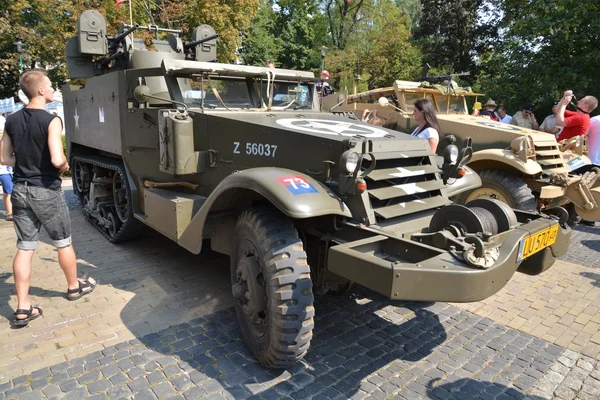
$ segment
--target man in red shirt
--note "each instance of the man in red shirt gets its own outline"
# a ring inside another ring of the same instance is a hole
[[[567,90],[559,104],[556,116],[556,125],[565,127],[564,128],[557,139],[559,141],[586,134],[590,124],[590,118],[589,114],[597,107],[598,101],[594,96],[585,96],[577,102],[577,111],[572,111],[566,110],[567,105],[570,103],[573,97],[573,93],[571,90]]]

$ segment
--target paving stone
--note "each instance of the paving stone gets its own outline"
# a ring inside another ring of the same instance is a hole
[[[187,387],[188,386],[192,384],[191,379],[187,376],[183,374],[173,377],[170,381],[176,390],[180,392],[184,391]]]
[[[152,387],[152,390],[156,396],[160,398],[164,398],[176,394],[176,392],[172,385],[168,382],[162,382]]]
[[[119,373],[114,375],[109,378],[110,382],[115,386],[120,386],[129,382],[129,380],[123,373],[119,372]]]
[[[42,391],[47,398],[52,398],[57,397],[62,394],[62,391],[59,386],[55,384],[51,384],[43,388]]]
[[[58,383],[62,391],[66,393],[70,392],[76,388],[80,386],[78,382],[75,379],[69,378]]]
[[[44,399],[44,396],[41,390],[35,390],[35,391],[19,395],[19,400],[40,400]]]
[[[88,391],[92,394],[96,394],[96,393],[105,391],[112,387],[112,386],[108,380],[101,380],[96,382],[90,383],[87,387]]]
[[[153,391],[149,389],[146,389],[134,394],[133,397],[134,400],[152,400],[157,399],[157,397]]]
[[[89,393],[87,389],[85,387],[81,387],[74,390],[70,391],[62,397],[62,400],[78,400],[89,397]]]

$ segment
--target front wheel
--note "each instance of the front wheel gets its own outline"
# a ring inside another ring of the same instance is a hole
[[[303,358],[309,347],[314,325],[314,300],[310,270],[303,244],[291,221],[274,210],[263,208],[254,208],[241,213],[234,232],[231,260],[231,278],[236,314],[243,340],[256,359],[264,366],[270,368],[285,368]]]
[[[523,180],[519,177],[506,171],[493,169],[485,169],[478,172],[482,182],[482,184],[479,188],[456,195],[456,202],[460,204],[466,204],[471,201],[480,198],[485,198],[499,200],[507,204],[512,208],[527,211],[533,211],[537,209],[535,198],[531,190]]]

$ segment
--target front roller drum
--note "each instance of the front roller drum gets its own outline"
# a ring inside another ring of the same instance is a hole
[[[264,366],[270,368],[285,368],[303,358],[309,348],[314,324],[314,314],[312,284],[306,253],[301,240],[291,221],[274,210],[266,208],[253,208],[242,213],[239,218],[234,233],[230,267],[232,288],[237,319],[243,340],[256,359]]]
[[[507,231],[513,227],[518,225],[517,217],[513,210],[506,204],[498,200],[481,198],[469,202],[464,206],[457,204],[453,204],[443,207],[435,213],[430,222],[429,228],[429,232],[437,232],[452,226],[460,228],[466,233],[488,233],[494,235]]]
[[[573,204],[575,211],[583,220],[590,221],[600,221],[600,191],[600,187],[597,187],[590,189],[593,199],[596,205],[599,205],[594,208],[588,210]]]

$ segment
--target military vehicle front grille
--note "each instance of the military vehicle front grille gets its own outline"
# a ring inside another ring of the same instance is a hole
[[[565,166],[565,164],[561,153],[556,145],[545,145],[535,144],[535,148],[536,160],[542,168],[543,173],[551,173],[568,172],[568,170]]]
[[[419,154],[412,158],[409,152],[404,159],[377,159],[376,168],[366,176],[367,188],[372,207],[378,219],[387,219],[409,214],[419,211],[438,207],[451,203],[441,192],[445,187],[439,175],[441,172],[437,166],[430,164],[430,156],[425,157]],[[370,167],[370,161],[364,161],[362,166],[364,171]]]

